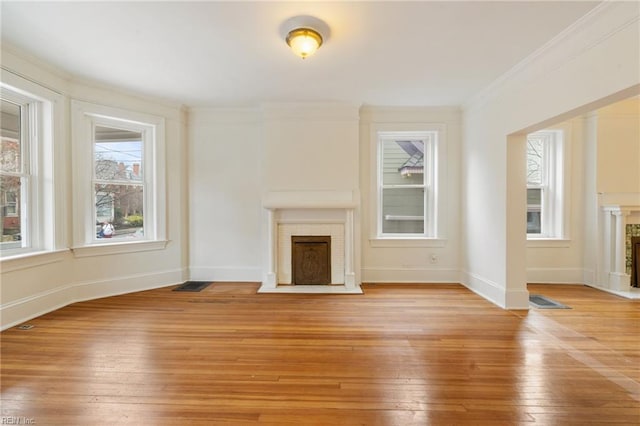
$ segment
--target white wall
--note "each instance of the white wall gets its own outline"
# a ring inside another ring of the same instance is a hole
[[[263,200],[268,194],[328,192],[333,191],[358,194],[358,108],[352,105],[279,103],[263,105],[260,109],[191,109],[189,116],[190,268],[192,280],[261,281],[267,255],[266,240],[266,210],[263,206]]]
[[[596,137],[597,143],[597,192],[602,194],[629,193],[640,193],[640,98],[634,97],[600,109],[594,113],[597,117],[597,133]]]
[[[523,187],[524,166],[520,149],[509,149],[508,143],[522,144],[525,140],[519,135],[540,129],[551,123],[563,120],[638,91],[640,72],[638,17],[640,4],[613,2],[603,4],[507,74],[466,106],[464,117],[463,172],[463,234],[466,240],[463,256],[463,281],[467,286],[500,306],[508,308],[527,308],[525,227]]]
[[[261,241],[262,208],[261,201],[264,177],[263,157],[262,114],[258,109],[190,109],[189,114],[189,195],[190,231],[189,235],[190,275],[192,280],[245,281],[260,281],[263,256]]]
[[[266,252],[264,248],[265,230],[261,230],[265,211],[261,204],[261,196],[270,191],[332,191],[361,193],[360,209],[356,209],[355,221],[360,218],[362,254],[356,248],[356,264],[362,262],[362,281],[449,282],[459,282],[459,203],[460,111],[455,108],[362,108],[359,126],[357,112],[352,106],[300,105],[266,105],[260,110],[192,109],[189,113],[190,260],[191,278],[237,281],[261,281],[260,268],[264,265]],[[448,162],[443,168],[445,215],[442,219],[444,240],[432,247],[416,247],[411,243],[387,247],[377,246],[369,240],[369,222],[371,179],[371,127],[375,123],[425,123],[446,125]],[[431,254],[437,255],[437,263],[432,263]]]
[[[425,283],[459,282],[460,224],[460,153],[461,135],[460,128],[461,116],[459,108],[447,107],[366,107],[361,110],[360,135],[360,181],[362,204],[361,226],[362,266],[362,282],[414,282]],[[441,196],[442,207],[440,221],[442,240],[433,242],[401,241],[389,241],[376,240],[372,238],[375,231],[375,181],[376,129],[382,127],[386,130],[406,130],[406,126],[419,126],[420,124],[437,125],[445,125],[446,143],[440,148],[446,151],[447,164],[440,164]]]
[[[338,104],[283,104],[266,104],[263,109],[264,113],[263,133],[265,174],[264,187],[265,191],[351,191],[358,189],[358,106]]]
[[[59,94],[61,107],[55,119],[61,129],[54,143],[55,155],[55,211],[49,213],[55,215],[55,252],[18,259],[2,260],[2,269],[0,295],[1,325],[3,329],[73,302],[180,283],[186,278],[186,242],[187,235],[185,177],[185,117],[180,107],[121,93],[114,89],[82,82],[33,59],[28,60],[3,46],[2,57],[3,73],[10,72],[23,76]],[[76,257],[70,249],[72,224],[71,157],[69,103],[71,98],[159,116],[165,119],[167,171],[167,237],[169,241],[165,249],[133,253],[83,257]]]

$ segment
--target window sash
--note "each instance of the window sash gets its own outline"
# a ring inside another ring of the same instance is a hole
[[[5,178],[17,178],[19,183],[13,212],[9,213],[6,203],[2,213],[2,221],[6,217],[19,217],[19,239],[17,240],[0,242],[0,246],[3,256],[17,254],[23,250],[27,250],[39,246],[37,212],[36,213],[38,203],[37,180],[34,174],[37,169],[37,150],[31,148],[38,140],[39,133],[38,120],[38,100],[14,91],[3,86],[2,99],[18,106],[19,134],[17,139],[19,160],[15,171],[0,171],[0,177]]]
[[[99,178],[96,174],[96,146],[101,143],[96,139],[96,131],[98,127],[105,127],[117,130],[122,130],[128,132],[132,132],[140,135],[140,139],[131,140],[134,142],[141,142],[139,170],[141,171],[145,169],[147,160],[145,153],[153,150],[145,148],[155,143],[152,138],[153,132],[148,131],[152,125],[140,123],[133,123],[119,118],[105,117],[92,117],[92,150],[91,154],[92,170],[92,187],[94,195],[92,199],[92,217],[95,222],[101,222],[101,216],[98,215],[100,209],[96,202],[97,187],[102,186],[114,188],[115,187],[132,187],[141,189],[142,199],[142,211],[143,221],[141,233],[136,233],[136,240],[146,240],[150,238],[146,237],[151,234],[148,222],[144,220],[144,216],[147,211],[149,204],[149,185],[142,174],[140,180],[118,178],[121,176],[114,176],[114,178]],[[112,197],[111,203],[114,217],[108,219],[113,222],[116,218],[115,204],[119,201],[119,197]],[[97,244],[105,242],[97,233],[91,232],[92,243]],[[115,160],[115,167],[119,167],[119,163]],[[111,242],[117,241],[116,237],[114,240],[105,240]],[[116,236],[119,230],[116,227]],[[100,226],[96,223],[96,227]]]
[[[438,131],[420,131],[418,132],[378,132],[377,157],[378,157],[377,176],[377,237],[398,239],[413,238],[429,238],[435,236],[435,192],[433,188],[433,184],[435,177],[435,142],[437,138]],[[422,183],[404,183],[384,184],[383,179],[385,165],[384,144],[407,140],[423,142],[423,166]],[[422,202],[422,214],[419,219],[408,217],[413,215],[385,215],[384,196],[384,191],[394,189],[421,189],[423,193]],[[397,221],[421,221],[422,232],[385,232],[385,221],[388,216]]]
[[[527,203],[527,218],[529,218],[533,208],[538,208],[540,213],[540,232],[529,232],[529,220],[528,222],[527,237],[532,238],[561,238],[563,233],[564,213],[563,169],[564,151],[563,130],[545,130],[527,135],[527,143],[533,140],[541,144],[540,161],[540,178],[538,183],[528,183],[527,189],[541,189],[541,201],[539,207],[532,206]],[[531,175],[528,167],[531,162],[527,151],[527,175]]]
[[[381,234],[385,236],[406,237],[425,236],[427,232],[428,190],[425,185],[386,185],[381,187],[380,199],[381,201],[381,212],[379,216]],[[388,196],[390,191],[393,192],[407,190],[416,189],[421,190],[421,206],[422,214],[416,214],[412,215],[407,213],[407,208],[411,210],[419,206],[405,206],[393,206],[386,205],[385,191]],[[422,229],[422,232],[409,232],[415,227],[410,225],[415,225]],[[396,230],[394,231],[384,231],[389,228]],[[396,210],[390,213],[385,209]],[[397,211],[403,214],[391,214]]]

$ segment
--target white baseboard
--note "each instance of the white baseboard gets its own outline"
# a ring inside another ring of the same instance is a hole
[[[462,271],[461,276],[461,283],[466,287],[475,293],[502,308],[505,308],[505,294],[504,289],[494,282],[472,273],[466,271]]]
[[[582,268],[527,268],[526,277],[528,283],[556,284],[584,284],[585,270]]]
[[[462,284],[480,296],[500,307],[504,309],[517,310],[521,309],[525,310],[529,309],[529,293],[526,289],[522,290],[516,290],[506,289],[494,282],[476,274],[462,271]]]
[[[587,269],[583,269],[583,279],[582,283],[586,284],[584,285],[592,286],[596,283],[595,272],[594,270]]]
[[[79,282],[56,288],[7,303],[0,306],[1,329],[3,330],[74,303],[89,300],[163,287],[181,283],[186,279],[186,269],[176,269],[146,274],[139,274],[122,277],[117,277],[107,280]]]
[[[261,282],[263,279],[263,272],[261,268],[243,267],[196,267],[190,267],[189,271],[190,280],[199,281],[216,281],[239,282]]]
[[[460,283],[460,274],[458,269],[453,269],[401,268],[363,268],[361,271],[362,283]]]

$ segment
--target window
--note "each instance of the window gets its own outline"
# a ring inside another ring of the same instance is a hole
[[[76,217],[82,225],[75,235],[76,248],[102,245],[106,243],[124,243],[162,241],[165,236],[164,227],[164,131],[162,118],[81,102],[73,101],[74,147],[78,155],[74,159],[74,179],[78,186],[76,193]]]
[[[45,115],[50,113],[48,103],[16,87],[3,83],[0,103],[1,121],[0,164],[0,199],[1,205],[0,232],[1,236],[0,247],[3,257],[45,249],[44,222],[44,195],[47,188],[44,184],[45,177],[43,170],[46,161],[50,160],[49,143],[43,124]]]
[[[436,152],[438,137],[438,131],[423,131],[419,132],[378,132],[377,212],[377,238],[434,238],[436,234],[436,183],[437,179],[436,166]]]
[[[527,233],[529,238],[561,238],[563,234],[563,143],[563,132],[559,130],[545,130],[527,135]]]
[[[144,137],[142,132],[113,127],[94,126],[93,154],[95,205],[95,216],[96,227],[101,227],[96,234],[96,238],[110,238],[119,239],[144,238],[144,214],[145,188],[149,185],[144,181],[142,173],[144,164],[143,151]],[[114,226],[114,232],[106,235],[101,228],[108,225]]]

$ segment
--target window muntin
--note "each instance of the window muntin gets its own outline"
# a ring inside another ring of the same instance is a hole
[[[434,152],[438,132],[378,132],[378,238],[398,238],[433,237],[435,232],[435,196],[434,183],[435,177]]]
[[[527,135],[527,232],[528,238],[561,238],[563,233],[563,203],[564,161],[563,130],[544,130]]]

